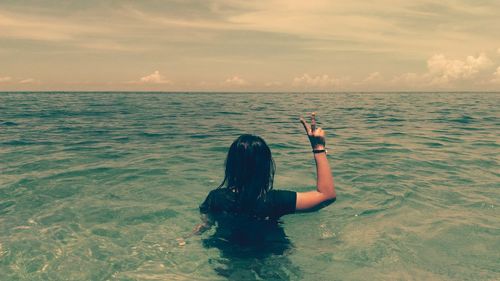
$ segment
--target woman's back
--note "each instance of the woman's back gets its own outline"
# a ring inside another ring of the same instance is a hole
[[[276,220],[281,216],[295,212],[296,204],[296,192],[284,190],[271,190],[267,192],[262,196],[257,199],[251,209],[246,210],[242,210],[237,191],[235,189],[225,188],[219,188],[211,191],[204,202],[200,206],[200,212],[207,214],[237,214],[258,219]]]
[[[224,188],[218,188],[210,192],[206,199],[200,206],[200,212],[207,215],[210,220],[217,223],[217,228],[215,233],[203,242],[206,247],[215,247],[228,250],[231,249],[231,245],[235,245],[249,249],[255,252],[281,254],[290,247],[290,243],[283,229],[277,220],[282,216],[294,212],[296,203],[296,193],[291,191],[281,190],[272,190],[268,192],[262,197],[257,200],[255,206],[250,210],[241,211],[241,206],[238,201],[238,196],[234,189]],[[259,249],[265,249],[265,251],[257,250]]]

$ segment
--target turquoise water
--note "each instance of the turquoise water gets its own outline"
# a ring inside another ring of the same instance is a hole
[[[308,94],[125,93],[0,93],[0,280],[500,280],[500,167],[500,93],[384,93]],[[303,191],[315,187],[314,161],[297,117],[312,111],[318,112],[319,124],[327,131],[327,143],[338,194],[338,201],[319,212],[284,216],[281,225],[291,244],[284,252],[248,251],[207,243],[215,228],[200,236],[187,237],[199,220],[198,205],[222,179],[224,157],[229,144],[241,133],[259,134],[270,144],[277,166],[275,188]]]

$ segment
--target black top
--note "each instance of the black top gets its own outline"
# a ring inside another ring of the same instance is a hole
[[[262,197],[257,200],[255,207],[251,212],[251,215],[259,218],[275,220],[284,215],[296,212],[295,211],[296,203],[296,192],[284,190],[270,190]],[[237,194],[233,189],[225,188],[219,188],[211,191],[205,200],[200,206],[200,212],[215,214],[228,213],[237,214],[241,212],[237,200]]]

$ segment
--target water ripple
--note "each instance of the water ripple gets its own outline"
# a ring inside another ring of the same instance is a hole
[[[411,280],[498,280],[498,257],[500,178],[499,166],[500,97],[499,93],[341,93],[335,94],[257,93],[0,93],[0,280],[217,280],[244,277],[278,280],[331,280],[333,275],[337,279]],[[330,161],[338,190],[336,203],[318,212],[283,217],[283,227],[292,244],[290,251],[264,258],[225,246],[219,249],[207,248],[202,240],[209,236],[185,238],[199,221],[197,207],[208,191],[221,183],[227,147],[240,133],[260,134],[271,147],[277,166],[275,187],[299,191],[309,190],[315,186],[314,161],[297,117],[312,111],[318,112],[318,124],[326,130]]]

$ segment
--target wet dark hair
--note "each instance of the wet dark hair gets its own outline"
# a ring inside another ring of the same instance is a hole
[[[237,198],[241,211],[249,211],[254,207],[257,200],[273,188],[273,184],[275,169],[275,164],[270,149],[264,140],[258,136],[247,134],[243,134],[232,143],[229,149],[225,163],[225,175],[224,179],[218,188],[224,187],[234,189],[237,194]]]

